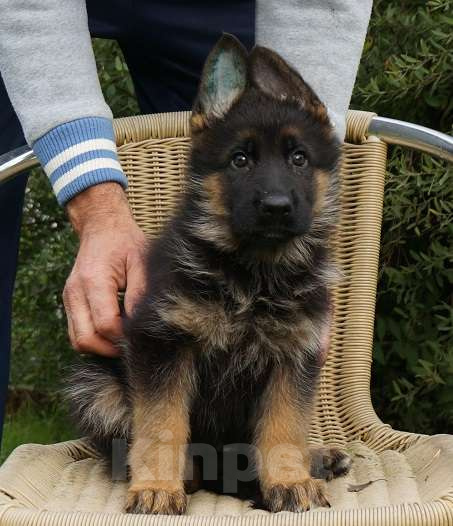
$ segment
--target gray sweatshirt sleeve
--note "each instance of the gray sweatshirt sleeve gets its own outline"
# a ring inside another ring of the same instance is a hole
[[[92,116],[111,118],[111,112],[104,100],[98,79],[88,26],[85,0],[0,0],[0,70],[12,103],[22,125],[27,142],[31,144],[57,125],[83,117]]]
[[[128,184],[117,158],[111,111],[104,100],[98,79],[88,26],[85,0],[0,0],[0,71],[13,106],[19,118],[27,141],[33,148],[49,178],[59,203],[64,204],[88,187],[105,182],[117,182],[124,187]]]
[[[345,115],[348,108],[361,55],[372,6],[372,0],[257,0],[256,37],[258,43],[272,48],[278,52],[302,74],[328,108],[330,116],[336,127],[338,136],[343,139],[345,132]]]

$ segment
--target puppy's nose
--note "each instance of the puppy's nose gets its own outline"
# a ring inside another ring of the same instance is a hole
[[[292,209],[291,201],[289,196],[283,195],[269,195],[264,198],[261,202],[261,210],[263,214],[268,217],[279,218],[287,217],[291,213]]]

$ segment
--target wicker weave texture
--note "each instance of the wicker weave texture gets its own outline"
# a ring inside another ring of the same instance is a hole
[[[348,495],[345,481],[334,481],[328,484],[334,506],[332,510],[311,511],[302,515],[286,514],[251,514],[232,501],[195,500],[201,498],[194,495],[188,516],[177,518],[121,515],[116,513],[121,490],[108,480],[108,475],[99,475],[99,463],[82,441],[52,446],[26,446],[14,453],[0,471],[0,524],[17,525],[89,524],[94,525],[153,524],[165,526],[266,526],[271,524],[330,525],[399,525],[453,525],[453,436],[428,437],[394,430],[375,415],[370,396],[370,380],[375,304],[386,159],[386,144],[366,134],[372,113],[351,111],[348,116],[347,141],[344,146],[341,173],[341,216],[333,247],[343,276],[334,293],[334,315],[328,359],[322,374],[311,438],[312,443],[341,445],[357,457],[350,482],[376,481],[365,492],[365,498]],[[190,146],[188,112],[118,119],[115,125],[120,160],[129,180],[128,196],[137,222],[150,237],[155,237],[177,206],[184,182],[185,165]],[[33,454],[48,460],[49,468],[31,461]],[[59,495],[67,493],[65,502],[48,496],[59,487]],[[81,484],[82,502],[73,496]],[[100,513],[71,513],[78,508]]]
[[[331,510],[319,507],[303,514],[280,513],[274,514],[251,508],[249,503],[227,496],[220,496],[201,491],[189,496],[187,515],[180,517],[164,517],[123,515],[122,510],[126,499],[127,483],[123,481],[112,481],[105,465],[82,440],[47,446],[30,444],[18,447],[0,470],[0,525],[88,525],[92,526],[149,524],[167,526],[239,525],[248,526],[280,526],[284,523],[305,526],[338,526],[355,525],[378,526],[394,525],[441,526],[453,523],[452,499],[447,495],[453,484],[453,436],[439,435],[421,440],[402,452],[389,449],[379,454],[360,441],[349,443],[348,448],[354,460],[352,471],[344,478],[337,479],[327,484],[327,494],[332,506]]]

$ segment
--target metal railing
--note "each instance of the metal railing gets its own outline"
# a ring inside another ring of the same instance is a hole
[[[376,116],[372,119],[368,129],[368,135],[377,136],[387,143],[409,147],[419,151],[431,154],[453,163],[453,137],[443,133],[425,127],[399,120]],[[3,183],[16,175],[39,165],[39,162],[31,149],[27,146],[23,146],[0,156],[0,184]]]

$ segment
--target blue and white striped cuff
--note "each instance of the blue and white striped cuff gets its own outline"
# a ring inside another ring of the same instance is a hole
[[[116,148],[112,123],[109,119],[98,117],[89,117],[79,119],[57,126],[36,141],[33,145],[33,149],[49,178],[58,201],[62,206],[76,195],[89,187],[104,182],[116,182],[127,188],[127,179],[122,170],[117,157]]]

